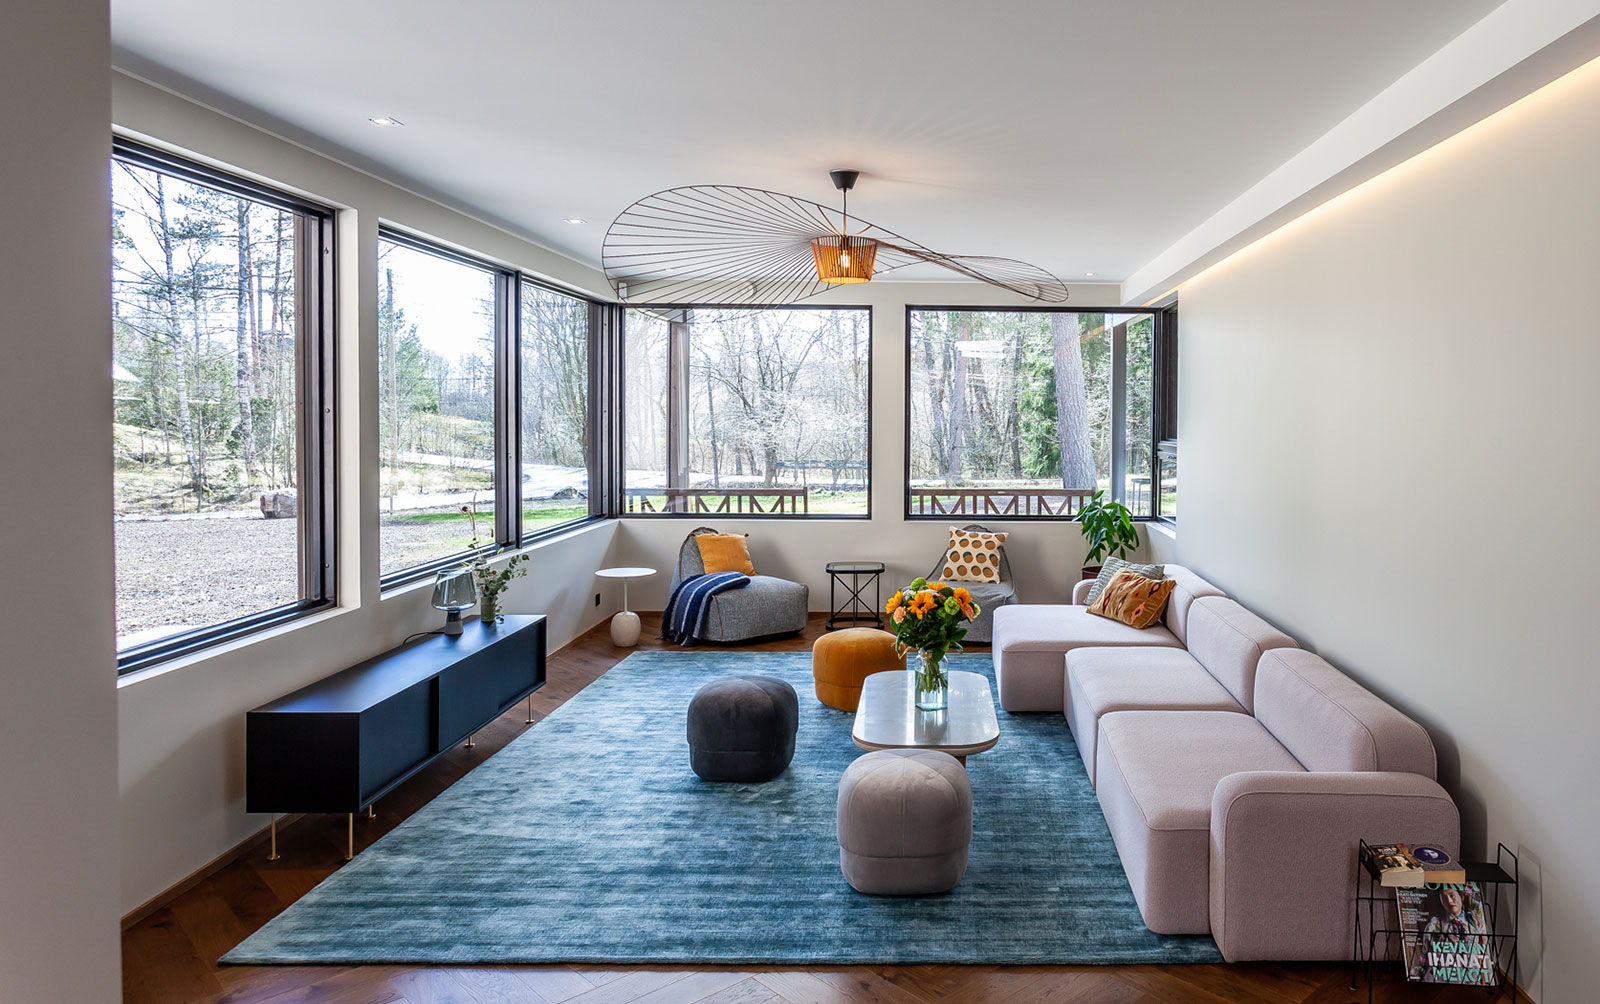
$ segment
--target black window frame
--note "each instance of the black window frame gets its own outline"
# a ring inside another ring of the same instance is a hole
[[[905,307],[903,455],[902,486],[903,497],[902,516],[908,522],[951,522],[965,518],[998,520],[1009,522],[1068,523],[1076,521],[1076,516],[952,514],[913,513],[910,479],[912,464],[912,317],[915,312],[950,312],[1052,314],[1056,313],[1148,316],[1152,317],[1152,402],[1150,451],[1152,475],[1151,515],[1135,515],[1135,521],[1153,521],[1157,507],[1155,468],[1161,435],[1169,418],[1175,430],[1176,360],[1175,347],[1162,356],[1163,339],[1175,346],[1176,306],[1022,305],[958,305],[906,303]],[[1170,360],[1174,372],[1170,383],[1171,407],[1167,404],[1161,370],[1164,360]],[[1113,498],[1126,504],[1124,492],[1112,492]]]
[[[611,360],[617,419],[612,438],[606,442],[616,474],[612,496],[608,500],[615,518],[651,520],[697,519],[703,522],[716,519],[755,520],[834,520],[871,521],[874,468],[873,448],[875,307],[867,304],[854,304],[640,303],[618,303],[617,308],[617,333],[614,359]],[[866,419],[866,512],[858,514],[839,513],[659,512],[628,512],[625,502],[626,434],[627,412],[625,367],[628,311],[670,311],[716,310],[779,311],[819,310],[864,312],[867,320]]]
[[[114,133],[109,164],[123,162],[291,212],[296,216],[296,267],[303,278],[300,330],[296,332],[297,458],[298,501],[297,534],[299,600],[117,652],[117,675],[122,677],[306,617],[336,605],[337,494],[337,325],[336,212],[333,208],[252,179]]]
[[[522,270],[452,246],[388,222],[380,222],[378,239],[491,273],[494,280],[494,301],[493,420],[495,468],[493,489],[495,500],[494,542],[475,551],[467,549],[379,575],[379,592],[386,592],[435,576],[440,570],[456,568],[476,554],[499,555],[607,518],[609,501],[595,492],[594,484],[602,455],[609,453],[609,444],[595,438],[597,357],[602,334],[596,323],[609,305],[590,296],[551,283]],[[523,529],[520,483],[521,459],[521,406],[522,372],[520,346],[522,288],[525,283],[589,304],[588,350],[589,354],[588,418],[591,423],[589,469],[588,515],[528,532]]]
[[[1163,513],[1160,508],[1163,495],[1161,480],[1161,460],[1170,458],[1176,465],[1178,454],[1178,309],[1176,300],[1158,306],[1154,346],[1152,420],[1153,449],[1151,471],[1151,520],[1176,527],[1177,515]]]

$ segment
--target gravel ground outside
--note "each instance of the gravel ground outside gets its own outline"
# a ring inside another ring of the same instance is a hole
[[[212,625],[298,600],[296,520],[251,518],[120,520],[115,525],[118,633],[125,646],[172,633]],[[465,549],[470,532],[459,521],[434,522],[381,518],[380,527],[381,566],[385,569],[400,569]]]

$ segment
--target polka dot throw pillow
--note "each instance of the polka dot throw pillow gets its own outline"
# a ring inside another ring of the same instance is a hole
[[[987,583],[1000,582],[1000,546],[1005,540],[1008,534],[969,531],[951,527],[944,566],[941,576],[944,581]]]

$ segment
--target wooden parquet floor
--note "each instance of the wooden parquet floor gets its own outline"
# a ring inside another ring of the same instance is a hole
[[[1353,992],[1347,965],[1001,966],[670,967],[562,966],[264,966],[218,967],[220,956],[343,864],[346,817],[313,816],[279,830],[280,861],[268,862],[264,842],[130,926],[123,938],[124,997],[129,1004],[1068,1004],[1354,1004],[1368,999],[1365,985]],[[475,747],[449,753],[377,805],[377,819],[356,822],[357,853],[528,728],[521,704],[477,735]],[[630,650],[613,648],[603,624],[549,659],[548,684],[533,696],[534,718],[542,718],[621,660]],[[1379,983],[1373,998],[1386,1004],[1425,1004],[1454,1001],[1494,1004],[1511,999],[1465,988]],[[752,646],[751,650],[805,651],[823,631],[823,617],[814,615],[800,637]],[[655,647],[660,618],[645,615],[642,647]]]

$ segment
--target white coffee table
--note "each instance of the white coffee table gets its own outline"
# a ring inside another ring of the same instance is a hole
[[[962,671],[949,671],[948,707],[939,711],[922,711],[915,706],[915,672],[885,671],[866,676],[851,735],[857,746],[868,751],[892,749],[926,749],[946,751],[965,763],[966,757],[993,748],[999,739],[998,721],[989,681],[984,675]]]
[[[631,647],[637,644],[640,636],[640,620],[637,613],[628,610],[627,585],[629,579],[646,577],[656,574],[657,570],[653,568],[628,566],[599,569],[596,574],[598,577],[622,580],[623,590],[622,610],[611,619],[610,632],[614,645],[621,647]]]

